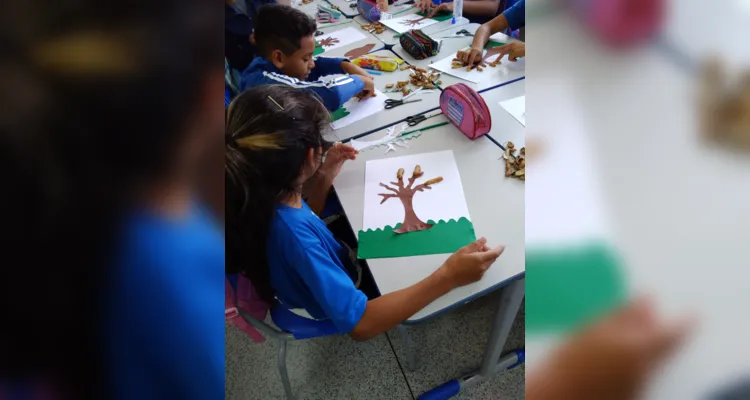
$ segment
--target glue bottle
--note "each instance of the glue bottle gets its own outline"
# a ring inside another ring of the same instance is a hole
[[[455,24],[462,19],[463,5],[463,0],[454,0],[453,5],[453,13],[452,24]]]

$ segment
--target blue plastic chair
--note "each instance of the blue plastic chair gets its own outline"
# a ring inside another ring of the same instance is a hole
[[[302,317],[292,312],[282,305],[277,303],[271,307],[270,312],[271,319],[278,329],[266,323],[251,316],[245,311],[238,309],[241,316],[251,325],[267,337],[278,341],[277,362],[281,381],[288,400],[293,400],[294,396],[291,387],[286,364],[287,350],[287,345],[289,341],[309,339],[340,334],[331,320],[317,321]],[[237,283],[237,274],[228,276],[229,282],[236,291]]]

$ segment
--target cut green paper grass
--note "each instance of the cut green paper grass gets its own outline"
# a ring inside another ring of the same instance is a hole
[[[431,17],[431,19],[441,22],[451,19],[453,16],[452,12],[449,14],[441,14]],[[429,14],[427,14],[423,12],[419,13],[416,14],[423,17],[425,17]]]
[[[336,121],[345,117],[349,115],[350,114],[346,108],[342,107],[338,109],[331,113],[331,119],[332,121]]]
[[[604,243],[591,243],[576,246],[545,249],[528,249],[526,253],[526,280],[525,284],[526,298],[526,331],[530,334],[562,333],[577,329],[603,314],[623,304],[626,298],[626,286],[620,262],[612,248]]]
[[[358,236],[359,247],[358,252],[358,259],[386,258],[451,253],[476,240],[473,224],[467,219],[462,217],[457,221],[452,219],[446,222],[441,220],[437,223],[431,220],[426,222],[434,225],[429,229],[401,234],[397,234],[392,231],[401,227],[400,223],[393,227],[387,226],[382,229],[359,231]]]
[[[315,45],[316,46],[314,50],[313,55],[314,56],[321,54],[325,52],[325,50],[322,45],[321,46],[319,42],[316,42]]]
[[[491,40],[490,39],[486,45],[485,44],[485,49],[489,49],[501,46],[508,44],[504,42],[499,42]]]

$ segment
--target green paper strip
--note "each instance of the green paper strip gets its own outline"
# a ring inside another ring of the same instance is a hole
[[[346,108],[342,107],[340,107],[340,108],[334,111],[331,115],[332,122],[336,121],[349,115],[350,114]]]
[[[401,234],[397,234],[392,231],[402,224],[398,224],[394,227],[387,226],[383,229],[370,230],[364,231],[360,230],[358,234],[358,259],[365,259],[401,257],[436,254],[452,253],[460,248],[476,240],[473,224],[467,219],[462,217],[457,221],[452,219],[446,222],[442,220],[436,223],[432,220],[426,221],[435,225],[429,229]]]
[[[525,282],[526,300],[526,312],[525,327],[528,334],[564,333],[579,328],[599,316],[621,305],[626,297],[626,287],[619,260],[612,249],[604,243],[590,243],[571,247],[564,247],[553,249],[529,249],[526,253],[526,278]]]
[[[325,52],[325,50],[317,41],[315,44],[316,46],[314,50],[313,56],[315,56]]]
[[[489,49],[501,46],[508,44],[504,42],[499,42],[491,40],[490,39],[486,45],[485,44],[485,49]]]
[[[431,17],[431,19],[441,22],[451,19],[453,16],[452,12],[449,14],[441,14]],[[423,12],[419,13],[416,14],[423,17],[425,17],[429,14],[427,14]]]

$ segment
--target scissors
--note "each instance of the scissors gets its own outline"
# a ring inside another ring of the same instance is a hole
[[[389,99],[385,101],[385,109],[390,109],[403,105],[403,104],[415,102],[422,101],[422,99],[416,99],[408,101],[404,101],[403,99],[399,100]]]
[[[463,29],[451,35],[446,36],[439,38],[441,39],[456,38],[467,37],[471,37],[475,36],[465,29]]]
[[[415,126],[426,120],[437,116],[442,115],[442,112],[439,112],[429,116],[427,116],[424,114],[417,115],[411,116],[407,118],[406,119],[407,124],[411,127]]]

